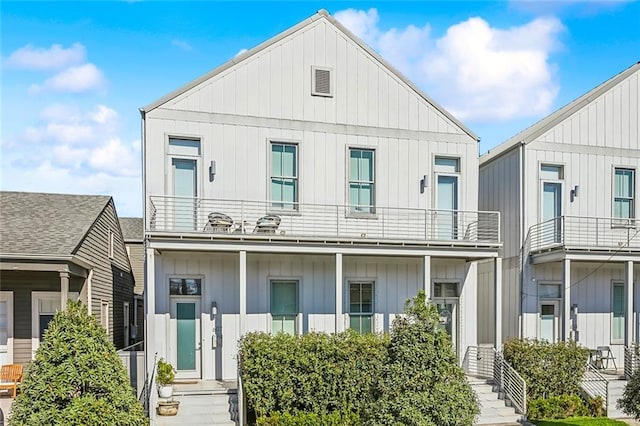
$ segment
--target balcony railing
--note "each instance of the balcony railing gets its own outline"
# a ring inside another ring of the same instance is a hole
[[[207,199],[161,196],[149,196],[147,229],[151,231],[208,234],[233,238],[250,235],[274,238],[308,238],[381,240],[418,243],[431,241],[488,245],[496,245],[500,243],[499,212],[461,211],[379,207],[358,209],[353,206],[312,204],[301,204],[278,206],[270,202]]]
[[[561,216],[550,220],[536,224],[530,228],[529,237],[530,252],[534,252],[559,247],[567,247],[587,249],[604,249],[613,250],[640,249],[640,222],[633,219],[575,216]]]

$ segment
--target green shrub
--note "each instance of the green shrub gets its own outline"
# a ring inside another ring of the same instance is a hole
[[[527,411],[527,417],[532,420],[551,419],[563,419],[575,416],[590,416],[591,414],[589,407],[578,395],[563,395],[561,396],[554,396],[546,398],[540,398],[532,399],[528,402]]]
[[[622,410],[626,414],[632,416],[636,419],[640,419],[640,370],[637,370],[630,378],[625,387],[622,397],[617,402],[617,407]]]
[[[574,395],[580,394],[580,383],[585,371],[589,351],[572,341],[567,342],[549,343],[545,341],[512,339],[504,344],[503,352],[506,359],[518,373],[522,375],[527,384],[528,398],[532,399],[545,398],[553,396]]]
[[[9,426],[54,424],[71,425],[143,425],[147,423],[142,407],[137,401],[124,367],[106,333],[94,317],[88,315],[87,310],[80,302],[69,302],[66,310],[58,312],[50,323],[33,361],[28,368],[20,388],[20,392],[13,404]]]
[[[160,358],[157,364],[157,371],[156,382],[161,386],[165,386],[171,384],[175,378],[175,370],[172,365],[164,360],[164,358]]]
[[[323,414],[346,410],[358,412],[372,401],[374,383],[378,380],[387,361],[388,336],[374,334],[360,335],[350,330],[345,332],[332,335],[317,333],[311,333],[300,336],[292,336],[281,333],[274,336],[263,333],[249,333],[241,339],[239,348],[240,370],[249,410],[253,410],[258,417],[277,412],[286,413],[301,412]]]
[[[361,425],[360,419],[357,413],[349,411],[337,411],[327,414],[321,414],[300,412],[295,414],[285,413],[281,414],[277,412],[267,416],[260,417],[257,421],[257,426],[357,426]]]
[[[459,425],[472,425],[476,416],[479,412],[479,404],[475,393],[467,382],[463,371],[460,367],[449,336],[445,331],[439,328],[439,317],[435,306],[431,304],[426,305],[424,292],[419,292],[415,298],[407,302],[405,309],[406,316],[396,318],[393,324],[389,349],[389,363],[384,367],[383,375],[376,388],[375,399],[362,414],[363,424],[406,425],[434,425],[438,426]]]

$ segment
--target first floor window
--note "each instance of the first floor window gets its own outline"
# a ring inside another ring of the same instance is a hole
[[[614,205],[613,212],[615,218],[626,219],[630,219],[635,217],[634,202],[635,171],[633,169],[621,168],[615,168],[614,179]]]
[[[284,280],[280,281],[271,281],[271,306],[272,328],[272,333],[276,334],[281,332],[292,335],[297,334],[297,317],[299,312],[298,305],[298,281],[290,280]]]
[[[374,154],[374,150],[368,149],[361,149],[351,148],[349,151],[349,202],[351,210],[356,212],[371,213],[375,213],[374,195],[375,185]]]
[[[612,323],[611,338],[612,342],[623,342],[625,337],[625,284],[622,282],[614,282],[612,292]]]
[[[297,145],[288,143],[283,143],[271,142],[271,191],[272,207],[286,209],[297,209],[298,195]]]
[[[349,312],[350,328],[360,333],[371,333],[373,330],[372,324],[373,314],[373,282],[349,282]]]

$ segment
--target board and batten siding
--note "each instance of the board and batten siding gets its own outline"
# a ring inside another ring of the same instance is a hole
[[[236,373],[236,349],[239,336],[239,310],[238,255],[225,253],[208,254],[207,253],[164,252],[155,258],[156,290],[156,312],[170,312],[169,277],[200,277],[203,281],[201,303],[202,357],[202,378],[233,379]],[[335,256],[273,255],[247,253],[247,331],[270,331],[270,280],[275,279],[299,279],[299,310],[302,314],[302,331],[335,332]],[[418,258],[343,256],[343,313],[348,313],[348,280],[374,280],[374,292],[375,330],[388,331],[396,314],[402,313],[405,301],[414,296],[423,288],[422,260]],[[461,292],[458,309],[458,317],[460,357],[464,356],[464,347],[476,344],[476,263],[459,260],[432,259],[432,281],[458,282]],[[171,356],[174,343],[169,331],[169,314],[155,314],[157,325],[155,337],[158,344],[158,356]],[[217,322],[222,339],[215,350],[208,344],[214,336],[210,308],[213,301],[217,302],[218,314]]]
[[[131,268],[135,282],[134,293],[138,295],[142,295],[144,291],[144,247],[142,242],[139,243],[127,242],[125,244],[131,266]]]
[[[124,329],[123,306],[124,302],[133,302],[133,278],[114,204],[112,198],[92,226],[76,251],[78,257],[93,266],[92,289],[92,313],[99,321],[101,313],[101,301],[109,302],[109,323],[108,332],[117,349],[127,346],[129,342],[124,342]],[[109,258],[109,232],[113,232],[114,239],[113,258]],[[133,317],[133,311],[130,311],[131,321]]]
[[[428,131],[443,133],[462,133],[457,125],[422,99],[416,96],[413,90],[381,63],[326,19],[319,19],[315,22],[306,26],[194,87],[161,106],[166,109],[282,119]],[[333,74],[334,92],[332,97],[310,96],[312,85],[312,66],[329,67]]]

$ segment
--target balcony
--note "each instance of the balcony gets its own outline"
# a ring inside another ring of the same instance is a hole
[[[640,224],[634,219],[628,219],[597,217],[573,216],[562,216],[534,225],[529,230],[529,252],[533,253],[558,249],[593,251],[623,251],[627,252],[640,250],[640,228]]]
[[[161,196],[150,196],[148,202],[147,230],[152,234],[179,234],[181,238],[202,236],[227,239],[280,240],[353,241],[367,243],[460,245],[489,247],[500,246],[499,212],[455,211],[381,207],[370,208],[339,205],[305,204],[299,203],[277,206],[270,202],[189,198]]]

